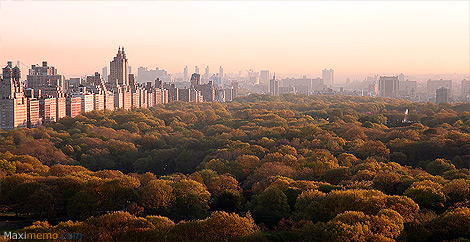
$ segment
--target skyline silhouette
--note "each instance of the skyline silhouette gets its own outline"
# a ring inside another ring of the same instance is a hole
[[[153,68],[157,66],[171,73],[183,72],[184,66],[209,66],[213,69],[223,65],[226,73],[236,73],[242,70],[275,70],[279,76],[298,75],[320,76],[322,68],[334,68],[339,81],[346,78],[359,79],[372,74],[393,74],[406,73],[412,75],[469,74],[469,3],[465,1],[443,2],[436,1],[428,2],[326,2],[322,1],[306,2],[142,2],[116,2],[104,1],[91,4],[87,2],[21,2],[3,1],[0,7],[0,33],[0,63],[19,60],[28,66],[47,60],[60,68],[62,74],[69,76],[87,75],[101,70],[109,61],[117,46],[125,46],[130,59],[129,65],[135,68],[142,66]]]

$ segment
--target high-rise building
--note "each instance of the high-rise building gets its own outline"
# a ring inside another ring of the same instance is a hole
[[[279,94],[279,81],[275,79],[275,74],[274,74],[272,79],[270,81],[270,91],[271,95],[278,96]]]
[[[86,82],[88,85],[92,85],[97,86],[101,85],[101,76],[99,72],[95,72],[95,74],[91,76],[86,76]]]
[[[10,60],[7,64],[7,66],[2,69],[2,79],[0,79],[0,128],[4,130],[11,130],[16,128],[27,127],[28,125],[28,109],[27,100],[23,92],[23,85],[21,81],[21,72],[18,66],[12,68],[12,63]]]
[[[377,82],[373,81],[375,82],[369,84],[368,86],[368,90],[371,96],[376,96],[378,93],[378,86]]]
[[[239,86],[238,88],[238,83],[237,81],[233,81],[232,80],[231,85],[233,89],[233,93],[232,98],[236,98],[238,96],[238,92]]]
[[[43,61],[42,66],[36,65],[32,65],[27,76],[27,87],[32,88],[38,90],[49,87],[54,87],[58,86],[62,91],[64,88],[64,81],[65,79],[63,75],[59,75],[54,67],[48,66],[47,61]]]
[[[81,111],[81,98],[79,97],[67,97],[66,102],[66,114],[68,117],[72,117],[72,118],[77,116],[80,115]]]
[[[430,94],[430,95],[435,93],[436,89],[437,89],[441,87],[445,87],[449,89],[451,92],[452,88],[452,80],[442,80],[444,79],[436,80],[430,80],[430,78],[427,82],[427,93]],[[452,92],[451,93],[452,95]]]
[[[470,80],[464,80],[466,79],[462,80],[461,87],[461,97],[465,99],[470,99]]]
[[[259,84],[263,85],[267,85],[269,84],[270,76],[269,70],[261,70],[260,73],[259,80]]]
[[[331,86],[334,84],[334,70],[332,69],[329,70],[325,69],[322,72],[322,77],[324,85]]]
[[[108,67],[106,66],[102,68],[102,74],[103,78],[105,81],[106,83],[108,80]]]
[[[435,90],[436,95],[436,104],[445,103],[447,103],[449,101],[450,95],[450,89],[446,87],[440,87]]]
[[[124,48],[119,47],[118,49],[118,53],[117,54],[110,63],[110,74],[108,78],[108,80],[119,85],[127,85],[129,84],[128,79],[128,60],[125,53]]]
[[[396,98],[398,97],[399,89],[399,81],[398,76],[380,76],[379,81],[378,89],[379,93],[379,96],[382,97]]]
[[[254,72],[254,71],[250,69],[248,72],[248,82],[252,84],[259,84],[259,79],[258,81],[259,74],[258,72]]]
[[[405,80],[404,74],[402,73],[401,72],[398,76],[398,78],[400,82],[404,82]]]
[[[203,78],[203,83],[208,81],[209,77],[210,77],[210,73],[209,66],[206,66],[205,71]]]
[[[219,68],[218,82],[218,86],[219,85],[221,86],[223,82],[224,74],[223,68],[221,65]]]
[[[183,81],[188,81],[189,79],[188,67],[186,65],[184,68],[183,77]]]
[[[158,78],[162,80],[169,80],[170,78],[170,74],[169,76],[166,70],[160,69],[157,66],[155,70],[148,70],[148,68],[146,67],[139,67],[138,70],[138,75],[136,79],[138,81],[136,82],[143,83],[155,81]]]
[[[39,109],[40,117],[42,118],[43,122],[43,123],[57,121],[57,103],[56,98],[41,98],[39,101]]]
[[[200,74],[197,73],[193,73],[191,77],[190,83],[190,87],[193,88],[198,87],[196,86],[200,85]]]
[[[199,74],[199,67],[197,66],[195,66],[195,73]]]
[[[407,80],[405,81],[401,81],[399,76],[400,84],[399,82],[399,86],[400,96],[407,96],[415,94],[417,91],[417,81],[411,81]]]

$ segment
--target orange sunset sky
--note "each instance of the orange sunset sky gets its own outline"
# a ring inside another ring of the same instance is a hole
[[[277,73],[320,75],[322,68],[332,68],[340,75],[361,75],[387,73],[429,74],[448,73],[468,74],[470,66],[469,14],[470,6],[468,1],[241,1],[26,1],[0,1],[0,65],[4,66],[7,60],[19,60],[29,66],[46,60],[66,76],[89,75],[107,65],[117,51],[118,46],[124,46],[134,73],[139,66],[159,67],[172,73],[181,72],[186,64],[192,71],[196,64],[202,72],[208,64],[214,73],[221,64],[226,73],[251,69],[255,70],[268,69]],[[22,67],[23,73],[28,71]]]

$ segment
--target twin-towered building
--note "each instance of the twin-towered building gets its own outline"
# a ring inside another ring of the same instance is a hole
[[[123,48],[119,47],[117,54],[110,63],[110,70],[107,83],[98,72],[91,76],[87,76],[85,80],[77,79],[66,81],[63,75],[58,74],[57,69],[48,65],[46,61],[40,65],[32,65],[25,83],[21,82],[21,72],[18,66],[13,67],[12,62],[8,62],[7,66],[3,68],[3,74],[0,80],[0,129],[8,130],[25,127],[31,128],[46,122],[55,121],[66,116],[75,117],[81,113],[96,110],[112,110],[120,108],[129,109],[133,107],[140,108],[146,108],[172,101],[201,102],[206,101],[230,101],[237,96],[238,88],[237,82],[233,82],[231,87],[225,88],[220,88],[210,82],[206,84],[200,84],[200,75],[195,73],[191,78],[191,86],[183,88],[176,87],[174,83],[164,83],[158,78],[153,82],[142,84],[137,83],[133,74],[129,73],[128,59]]]

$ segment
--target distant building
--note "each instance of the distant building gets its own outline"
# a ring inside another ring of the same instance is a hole
[[[334,70],[332,69],[329,70],[325,69],[322,72],[322,77],[324,85],[331,86],[334,84]]]
[[[189,79],[189,74],[188,67],[186,66],[184,67],[183,76],[183,81],[188,81]]]
[[[234,98],[238,97],[238,90],[239,88],[238,83],[237,81],[233,81],[232,80],[231,85],[233,89],[233,97],[231,98],[235,99]]]
[[[167,88],[166,88],[168,91],[168,102],[174,101],[178,101],[179,99],[179,88],[176,88],[175,84],[169,84],[171,85]]]
[[[374,81],[374,82],[368,85],[368,90],[371,96],[375,96],[378,95],[378,86],[377,82]]]
[[[295,87],[295,89],[296,93],[307,94],[317,91],[322,91],[325,87],[323,80],[323,79],[319,78],[311,79],[313,78],[308,78],[305,76],[301,77],[303,78],[290,78],[282,79],[280,83],[283,87]]]
[[[470,98],[470,80],[464,80],[466,79],[462,80],[461,87],[461,97],[465,100],[469,100]]]
[[[400,79],[399,88],[400,96],[407,96],[415,94],[417,91],[417,81],[408,81],[410,80],[402,81]]]
[[[269,85],[270,77],[270,75],[269,70],[261,70],[260,73],[259,80],[259,84],[264,85]]]
[[[398,97],[399,89],[399,81],[398,76],[380,76],[378,86],[379,96],[382,97],[396,98]]]
[[[27,108],[27,127],[30,128],[36,127],[40,125],[42,121],[42,120],[40,117],[40,115],[39,100],[35,99],[28,99]],[[64,111],[65,113],[65,109],[64,107]]]
[[[224,74],[223,68],[221,65],[219,68],[218,79],[217,83],[220,87],[221,86],[223,82]]]
[[[452,88],[452,80],[445,80],[441,79],[439,80],[428,80],[427,83],[427,93],[430,94],[434,94],[436,90],[437,89],[441,87],[445,87],[449,89],[451,92]]]
[[[259,79],[258,81],[259,73],[257,72],[252,71],[254,70],[249,70],[248,75],[248,82],[255,85],[258,84],[259,84]]]
[[[86,79],[86,83],[92,85],[97,86],[101,85],[101,76],[99,72],[95,72],[93,76],[87,76]]]
[[[199,71],[199,67],[197,66],[195,66],[195,73],[200,74]]]
[[[167,72],[166,70],[160,69],[157,66],[155,70],[148,70],[147,67],[139,67],[138,70],[137,82],[142,83],[151,82],[156,80],[157,79],[169,81],[171,77]]]
[[[109,81],[116,83],[119,85],[129,85],[128,76],[128,60],[125,53],[124,48],[119,47],[118,49],[118,53],[117,54],[110,63],[110,74],[108,78]]]
[[[296,93],[295,91],[295,87],[291,86],[287,87],[279,87],[279,94],[283,94],[288,93],[294,94]]]
[[[7,66],[2,69],[2,77],[0,80],[0,128],[7,131],[17,128],[26,127],[28,126],[28,106],[27,99],[24,95],[23,90],[23,84],[21,81],[21,72],[18,66],[12,68],[12,63],[10,60],[7,64]]]
[[[279,81],[275,79],[275,74],[274,74],[272,79],[270,81],[270,91],[271,95],[278,96],[279,94]]]
[[[196,72],[197,73],[193,73],[190,80],[190,87],[193,88],[198,87],[196,86],[200,85],[200,74],[199,74]]]
[[[102,75],[105,82],[109,81],[108,80],[108,67],[106,66],[102,68]]]
[[[81,98],[79,97],[67,97],[66,100],[66,115],[73,118],[81,114]]]
[[[440,87],[435,91],[436,93],[436,104],[445,103],[449,102],[450,94],[450,89],[446,87]]]
[[[204,83],[208,81],[210,76],[210,73],[209,66],[206,66],[204,75],[203,76],[202,83]]]
[[[41,98],[39,101],[39,110],[40,116],[44,122],[42,123],[58,121],[57,120],[57,106],[56,99],[54,98]]]
[[[405,77],[403,73],[400,73],[398,76],[398,78],[400,82],[404,82],[405,81]]]
[[[197,85],[198,86],[194,87],[196,90],[200,91],[203,98],[203,101],[210,102],[216,100],[215,89],[215,88],[212,81],[207,82],[209,83]]]
[[[81,101],[81,111],[84,112],[89,112],[94,110],[94,95],[88,92],[85,86],[81,85],[80,87],[79,85],[79,92],[73,93],[72,92],[72,96],[77,97],[79,97]]]
[[[65,79],[63,75],[59,75],[54,67],[47,65],[47,61],[43,61],[42,66],[32,65],[27,76],[27,87],[40,90],[40,89],[48,87],[54,87],[58,86],[62,90],[64,90],[64,81]]]

